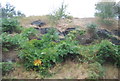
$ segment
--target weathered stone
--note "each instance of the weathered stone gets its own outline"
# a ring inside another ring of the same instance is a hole
[[[40,27],[46,25],[46,23],[42,21],[38,20],[37,21],[33,21],[31,24],[31,25],[35,25]]]
[[[112,36],[112,33],[105,29],[98,29],[97,32],[98,37],[103,38],[109,38],[110,36],[111,34]]]
[[[116,35],[120,37],[120,30],[114,30],[112,31],[114,35]]]
[[[65,37],[70,31],[76,30],[75,29],[77,28],[67,28],[66,30],[62,32]]]
[[[116,45],[120,45],[120,40],[115,37],[112,37],[111,40],[112,43]]]

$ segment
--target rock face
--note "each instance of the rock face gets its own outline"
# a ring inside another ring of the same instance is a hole
[[[38,21],[33,21],[31,24],[31,25],[35,25],[40,27],[46,25],[46,23],[40,20],[36,20]]]
[[[76,30],[75,29],[77,28],[67,28],[66,30],[62,32],[65,37],[70,31]]]
[[[112,43],[116,45],[120,45],[120,40],[115,37],[112,37],[111,40]]]
[[[114,35],[116,35],[120,37],[120,30],[114,30],[112,31]]]
[[[50,29],[52,29],[52,27],[48,27],[50,28],[41,28],[37,29],[40,33],[41,34],[47,34]],[[58,35],[61,35],[63,33],[61,32],[56,28],[54,29],[57,31]]]
[[[115,36],[119,36],[120,35],[120,31],[117,30],[114,30],[111,32],[105,29],[100,29],[97,32],[98,37],[102,39],[110,39],[110,40],[113,44],[115,44],[115,45],[120,45],[120,40],[117,38]],[[114,36],[114,35],[116,35]]]
[[[105,29],[98,29],[97,31],[97,35],[101,38],[106,39],[104,38],[109,38],[110,35],[112,35],[112,33]]]

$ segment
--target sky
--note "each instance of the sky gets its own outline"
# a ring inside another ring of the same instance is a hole
[[[33,16],[33,15],[37,16],[42,15],[46,15],[51,13],[55,10],[60,7],[63,1],[65,2],[63,3],[67,5],[67,11],[65,12],[70,13],[71,16],[76,17],[82,18],[87,17],[94,17],[95,9],[95,4],[99,1],[101,0],[0,0],[0,4],[1,2],[3,7],[6,3],[9,3],[17,8],[14,9],[19,10],[27,16]],[[120,0],[116,0],[116,2],[120,1]]]

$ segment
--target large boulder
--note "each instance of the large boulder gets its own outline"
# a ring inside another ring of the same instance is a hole
[[[36,20],[38,21],[34,21],[30,24],[32,25],[39,26],[40,27],[46,25],[46,23],[40,20]]]

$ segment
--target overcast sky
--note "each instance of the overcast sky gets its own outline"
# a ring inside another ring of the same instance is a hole
[[[20,10],[22,12],[27,16],[36,15],[45,15],[51,13],[60,6],[63,1],[63,0],[1,0],[0,3],[1,1],[2,5],[5,5],[7,2],[11,4],[16,7],[16,10]],[[68,5],[67,8],[67,12],[71,13],[69,14],[75,17],[83,18],[84,17],[94,17],[95,9],[95,3],[96,3],[100,0],[64,0],[64,3],[67,5]],[[120,0],[116,0],[117,2],[120,1]]]

